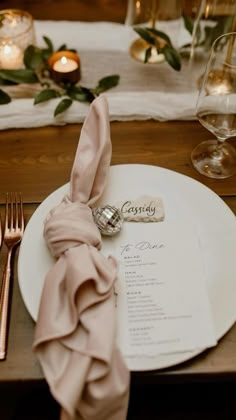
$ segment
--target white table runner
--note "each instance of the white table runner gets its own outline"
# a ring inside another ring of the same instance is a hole
[[[120,82],[118,86],[104,93],[109,101],[110,120],[138,120],[155,119],[161,121],[179,119],[195,119],[195,107],[197,96],[197,87],[196,82],[199,69],[192,71],[187,61],[183,61],[181,72],[176,72],[166,63],[151,65],[140,63],[131,58],[129,54],[129,45],[138,36],[131,27],[120,24],[105,22],[93,23],[58,21],[34,21],[38,46],[43,46],[43,34],[50,38],[56,48],[65,43],[68,48],[75,48],[80,56],[82,76],[80,84],[86,87],[94,87],[100,78],[113,74],[120,74]],[[0,129],[54,125],[82,122],[87,114],[89,104],[74,102],[68,110],[55,118],[53,115],[56,105],[62,98],[58,98],[33,106],[33,97],[39,86],[20,85],[7,88],[13,99],[11,103],[0,107]],[[189,40],[189,36],[184,28],[182,20],[168,22],[160,22],[159,29],[167,32],[176,47],[184,44]]]

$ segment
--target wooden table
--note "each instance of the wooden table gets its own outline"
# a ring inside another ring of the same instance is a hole
[[[1,204],[5,199],[4,193],[8,191],[21,191],[23,195],[26,220],[28,220],[40,203],[53,191],[68,181],[80,133],[81,124],[58,127],[49,127],[30,129],[23,129],[0,131],[0,178]],[[195,145],[209,137],[208,132],[197,122],[157,122],[151,121],[139,122],[111,122],[111,133],[113,148],[112,164],[133,163],[150,164],[168,168],[197,179],[221,196],[231,209],[236,213],[236,176],[219,181],[206,178],[198,174],[192,167],[190,161],[190,153]],[[16,268],[15,267],[13,301],[9,342],[9,351],[7,360],[0,363],[0,381],[42,379],[42,374],[31,349],[34,329],[34,324],[27,312],[23,303],[18,289]],[[166,381],[175,381],[196,380],[196,378],[209,377],[236,376],[236,325],[221,341],[217,347],[204,353],[183,365],[153,374],[134,375],[137,381],[143,380],[159,382]],[[2,272],[5,252],[4,246],[1,252],[0,268]]]
[[[81,124],[58,127],[47,127],[41,128],[0,131],[0,203],[2,208],[5,199],[5,191],[21,191],[23,195],[26,221],[27,222],[37,207],[50,193],[68,181],[80,133]],[[111,133],[113,148],[112,164],[137,163],[155,165],[168,168],[196,179],[206,185],[222,197],[222,198],[236,214],[236,176],[220,181],[209,179],[198,174],[193,168],[190,162],[190,153],[196,144],[209,138],[209,133],[197,122],[156,122],[151,120],[143,122],[111,122]],[[224,337],[215,348],[208,350],[191,360],[175,367],[156,372],[138,373],[132,374],[132,381],[133,385],[146,384],[180,383],[203,381],[236,380],[236,324]],[[19,382],[38,383],[43,380],[43,375],[36,359],[31,349],[34,332],[34,324],[23,303],[18,286],[17,275],[17,254],[15,260],[14,280],[7,361],[0,362],[0,385]],[[4,259],[6,251],[4,246],[1,251],[0,266],[2,272]],[[235,138],[231,142],[236,146]],[[4,212],[1,208],[2,220]]]

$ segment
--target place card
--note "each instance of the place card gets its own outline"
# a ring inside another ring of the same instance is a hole
[[[158,222],[164,220],[164,207],[162,199],[160,197],[146,196],[142,196],[135,199],[128,199],[115,203],[115,207],[119,209],[123,216],[125,221],[146,222]]]
[[[216,339],[210,304],[208,298],[203,260],[200,246],[196,232],[192,227],[182,223],[163,223],[152,224],[126,224],[118,239],[113,240],[114,253],[119,262],[119,278],[116,285],[118,326],[118,341],[124,355],[128,357],[140,355],[151,356],[176,352],[187,351],[210,347],[216,345]]]

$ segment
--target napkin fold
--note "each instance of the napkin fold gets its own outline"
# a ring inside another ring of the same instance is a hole
[[[116,260],[111,256],[107,258],[100,251],[102,245],[100,233],[94,222],[90,206],[94,204],[101,195],[105,187],[112,153],[111,146],[108,106],[105,97],[99,97],[92,103],[82,129],[70,179],[70,192],[57,207],[51,210],[45,221],[44,235],[51,253],[57,260],[46,277],[41,299],[33,348],[39,360],[53,396],[62,407],[61,419],[112,420],[121,420],[126,418],[128,404],[130,375],[116,342],[116,319],[113,288],[117,273]]]

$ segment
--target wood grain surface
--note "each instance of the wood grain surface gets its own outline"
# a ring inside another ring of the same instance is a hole
[[[5,198],[1,195],[5,192],[15,190],[16,186],[22,192],[25,202],[39,203],[51,192],[68,181],[75,152],[79,139],[81,124],[74,124],[61,127],[47,127],[32,129],[23,129],[0,131],[0,192],[0,203]],[[112,165],[137,163],[161,166],[181,173],[194,178],[203,183],[221,196],[232,196],[236,194],[236,176],[220,181],[207,178],[197,173],[191,164],[190,155],[193,148],[200,142],[208,139],[211,135],[197,122],[158,122],[150,120],[142,122],[117,122],[111,123],[111,135],[113,148]],[[236,144],[234,138],[231,144]]]

